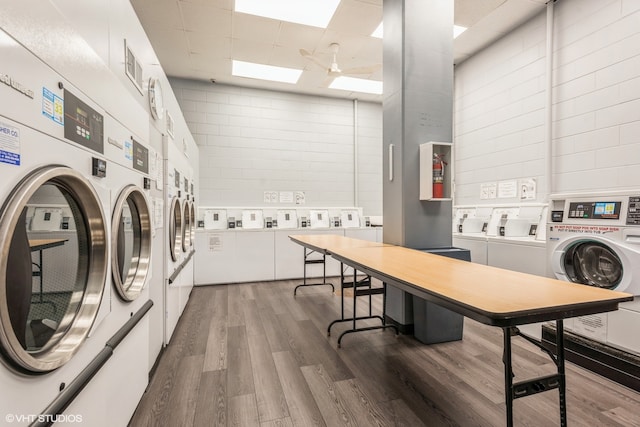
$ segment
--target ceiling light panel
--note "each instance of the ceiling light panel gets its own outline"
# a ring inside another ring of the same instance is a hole
[[[353,92],[357,92],[375,94],[382,94],[383,90],[383,82],[378,81],[341,76],[334,79],[328,88],[334,89],[338,89]]]
[[[271,0],[267,1],[263,0],[235,0],[235,11],[237,12],[260,16],[268,18],[322,28],[326,28],[331,20],[341,0]]]
[[[296,84],[302,72],[302,70],[253,63],[233,60],[232,65],[232,74],[235,76],[280,82]]]
[[[462,26],[454,25],[453,30],[453,37],[454,39],[464,32],[468,28]],[[383,38],[383,23],[381,22],[379,26],[375,29],[371,36],[377,38]]]

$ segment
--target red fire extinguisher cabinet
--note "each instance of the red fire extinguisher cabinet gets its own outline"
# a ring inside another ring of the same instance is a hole
[[[453,161],[452,154],[452,144],[448,142],[428,142],[420,145],[420,200],[436,201],[441,200],[451,200],[452,196]]]

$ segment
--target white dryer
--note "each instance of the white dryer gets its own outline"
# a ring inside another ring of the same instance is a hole
[[[551,275],[561,280],[640,295],[640,190],[594,194],[553,195],[550,207],[547,253]],[[586,337],[640,354],[640,337],[637,331],[640,326],[640,305],[637,297],[635,302],[621,304],[619,311],[569,320],[565,328]]]
[[[0,250],[0,381],[0,412],[7,414],[40,414],[59,393],[61,384],[69,384],[105,346],[105,340],[94,338],[105,333],[105,323],[110,311],[110,287],[105,286],[109,270],[109,192],[99,175],[100,166],[92,160],[101,158],[103,111],[69,83],[0,29],[0,56],[13,59],[3,62],[3,80],[0,86]],[[13,84],[4,84],[7,77]]]

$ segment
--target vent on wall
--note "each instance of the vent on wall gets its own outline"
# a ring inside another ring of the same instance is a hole
[[[125,72],[134,84],[140,93],[143,94],[142,75],[143,75],[142,68],[140,63],[131,49],[127,44],[126,38],[124,41],[125,53]]]

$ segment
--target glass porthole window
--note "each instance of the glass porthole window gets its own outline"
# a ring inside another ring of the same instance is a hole
[[[140,189],[133,184],[123,189],[115,205],[112,222],[112,274],[115,287],[120,297],[126,301],[132,301],[136,299],[144,287],[149,268],[151,248],[151,232],[150,215],[146,198]]]
[[[169,244],[170,254],[172,261],[177,261],[182,247],[182,243],[183,225],[181,204],[177,198],[173,198],[170,205],[169,222]]]
[[[183,208],[184,222],[182,232],[182,252],[188,252],[190,248],[191,244],[191,225],[190,202],[185,200],[183,204]]]
[[[608,289],[614,289],[621,283],[623,276],[623,265],[620,259],[615,252],[608,246],[602,243],[595,241],[581,241],[568,248],[564,257],[565,271],[572,282]]]
[[[40,374],[54,370],[68,362],[81,346],[95,320],[101,301],[107,274],[107,255],[106,224],[99,197],[87,179],[72,169],[61,166],[48,166],[33,171],[16,186],[4,203],[0,212],[0,243],[3,255],[0,259],[0,349],[3,357],[13,369],[28,374]]]
[[[192,201],[190,204],[190,232],[191,236],[190,245],[193,248],[195,241],[196,220],[195,215],[195,203]]]

